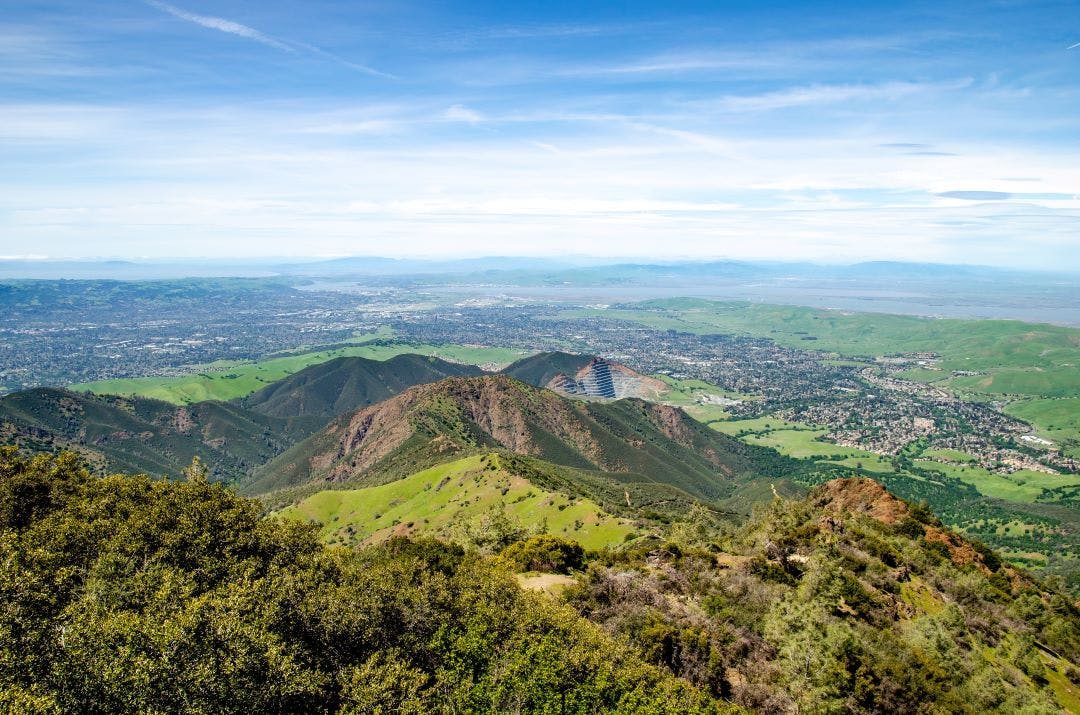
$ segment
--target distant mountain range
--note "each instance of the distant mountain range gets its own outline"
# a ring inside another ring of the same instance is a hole
[[[875,261],[847,264],[824,264],[801,262],[698,259],[670,260],[587,257],[554,258],[544,257],[486,257],[450,260],[421,260],[363,256],[303,261],[274,259],[78,260],[40,260],[12,259],[0,260],[0,280],[35,279],[91,279],[148,280],[193,277],[252,277],[285,276],[303,277],[394,276],[512,276],[569,275],[581,279],[611,277],[647,279],[676,275],[704,277],[755,278],[784,276],[823,279],[918,278],[958,277],[977,278],[1010,275],[1045,275],[1050,272],[1004,267],[888,261]]]

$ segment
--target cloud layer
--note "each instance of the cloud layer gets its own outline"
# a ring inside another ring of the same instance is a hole
[[[91,24],[76,4],[13,16],[0,32],[8,72],[0,72],[0,255],[45,254],[52,256],[440,255],[596,253],[605,255],[726,257],[828,260],[901,259],[1080,268],[1080,92],[1076,54],[1046,39],[1059,21],[1014,8],[986,9],[959,35],[944,8],[933,17],[907,16],[899,34],[896,14],[837,16],[821,24],[754,5],[732,5],[724,15],[656,15],[651,5],[629,6],[620,13],[585,7],[580,17],[537,17],[518,7],[442,14],[435,8],[346,7],[298,16],[293,5],[218,3],[212,15],[191,7],[150,0],[144,5],[111,5]],[[1003,24],[1026,29],[1002,47],[993,29]]]

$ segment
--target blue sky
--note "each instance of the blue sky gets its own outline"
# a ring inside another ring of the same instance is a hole
[[[7,3],[0,24],[0,255],[61,257],[436,256],[592,254],[622,256],[797,259],[830,262],[887,259],[1080,269],[1080,6],[1077,2],[699,3],[208,2],[204,0]]]

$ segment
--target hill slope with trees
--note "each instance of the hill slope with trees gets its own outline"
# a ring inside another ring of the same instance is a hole
[[[447,377],[481,375],[482,371],[478,367],[449,362],[436,358],[409,353],[382,360],[376,360],[359,357],[342,357],[310,366],[239,400],[239,404],[258,413],[278,417],[312,416],[328,419],[387,399],[413,386],[438,381]]]
[[[366,484],[370,485],[402,477],[471,451],[498,448],[565,466],[626,475],[625,480],[661,482],[700,498],[717,499],[729,496],[739,482],[796,464],[770,450],[754,447],[704,427],[677,408],[630,398],[606,403],[571,400],[500,374],[471,378],[450,378],[433,384],[418,386],[379,404],[333,420],[326,429],[299,444],[255,472],[255,479],[245,487],[253,494],[315,482]]]
[[[725,713],[729,712],[970,713],[1055,713],[1079,710],[1080,611],[1061,591],[1003,563],[994,552],[945,529],[928,511],[895,498],[872,480],[829,481],[803,501],[776,500],[739,530],[716,530],[699,506],[670,528],[667,541],[586,553],[572,541],[545,534],[519,541],[466,545],[394,537],[379,545],[356,550],[324,546],[312,526],[263,516],[261,505],[209,481],[196,461],[182,482],[116,475],[100,478],[87,473],[73,453],[24,459],[11,447],[0,451],[0,707],[11,712],[561,712]],[[523,590],[517,582],[565,584],[561,593]],[[545,578],[513,576],[520,568],[554,572]]]

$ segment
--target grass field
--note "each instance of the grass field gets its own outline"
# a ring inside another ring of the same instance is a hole
[[[816,439],[826,431],[798,429],[800,430],[777,430],[742,438],[749,443],[770,447],[785,455],[797,458],[818,458],[826,461],[872,472],[892,472],[893,468],[889,459],[878,454],[855,448],[837,445]]]
[[[950,379],[948,383],[951,388],[960,393],[968,392],[1001,395],[1021,395],[1053,398],[1068,397],[1080,397],[1080,368],[1070,365],[1050,368],[1039,367],[1021,368],[1004,368],[987,375],[958,377]]]
[[[222,361],[191,367],[191,373],[179,376],[151,377],[109,380],[71,385],[69,389],[105,394],[133,395],[159,399],[176,404],[186,404],[207,400],[227,400],[245,396],[306,367],[340,357],[352,356],[383,360],[405,353],[434,355],[450,361],[478,365],[487,364],[504,365],[524,356],[524,352],[501,348],[454,345],[439,345],[376,342],[325,350],[279,356],[257,361]]]
[[[759,433],[771,430],[815,430],[815,427],[803,424],[785,421],[775,417],[766,416],[757,418],[737,420],[720,421],[709,423],[710,427],[720,432],[733,436],[737,436],[741,434]]]
[[[1071,443],[1080,445],[1080,398],[1065,398],[1063,399],[1035,399],[1016,401],[1009,404],[1005,411],[1014,416],[1037,425],[1039,433],[1044,437],[1059,443]]]
[[[894,471],[891,462],[887,457],[856,448],[842,446],[817,440],[828,431],[804,424],[789,422],[772,417],[761,417],[752,419],[711,421],[707,423],[709,427],[726,434],[738,437],[748,443],[772,448],[787,456],[798,458],[814,458],[870,472],[886,473]]]
[[[983,495],[1010,501],[1028,503],[1034,503],[1044,489],[1050,489],[1061,486],[1080,485],[1080,475],[1057,475],[1027,470],[1020,470],[1008,475],[995,474],[977,466],[962,466],[919,459],[915,463],[920,467],[936,470],[975,486]]]
[[[435,467],[385,485],[351,490],[328,490],[316,493],[277,513],[280,517],[319,522],[323,538],[332,543],[351,543],[380,540],[394,534],[421,533],[460,541],[468,524],[477,522],[493,509],[504,507],[508,515],[526,528],[535,529],[546,521],[546,532],[578,541],[587,548],[618,545],[637,532],[633,522],[606,514],[594,502],[539,488],[522,478],[499,469],[497,455],[476,455]]]
[[[747,400],[758,399],[753,396],[727,391],[706,381],[691,379],[678,379],[665,375],[652,375],[669,386],[670,391],[664,395],[664,401],[673,405],[691,405],[699,403],[702,397],[707,396],[725,397],[730,399]]]
[[[653,376],[669,386],[670,391],[662,395],[661,399],[664,403],[681,407],[690,415],[699,421],[707,424],[714,421],[730,419],[731,415],[723,405],[704,404],[702,400],[712,397],[746,400],[759,399],[754,396],[726,391],[705,381],[689,379],[678,379],[659,374]]]

